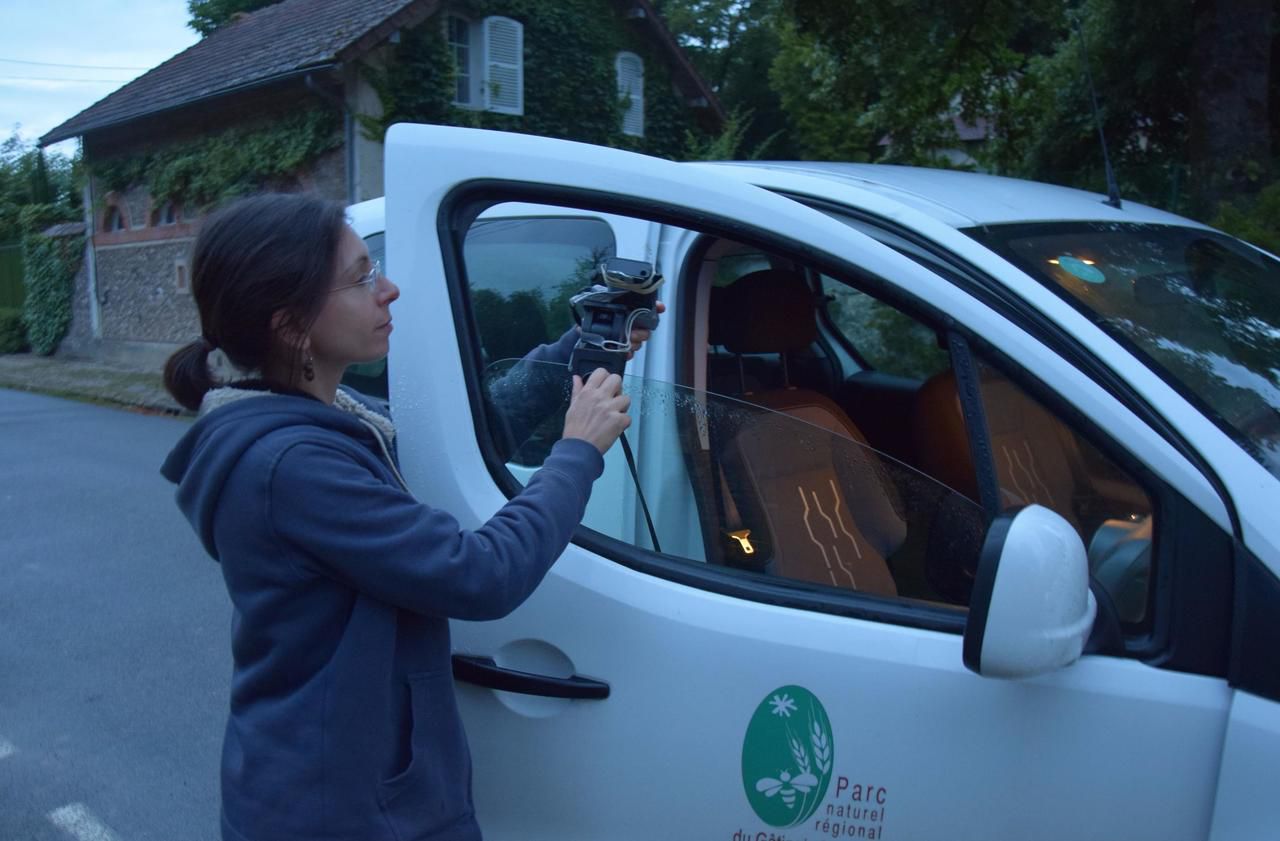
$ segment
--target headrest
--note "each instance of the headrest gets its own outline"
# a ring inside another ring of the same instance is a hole
[[[723,289],[717,302],[719,309],[712,309],[712,318],[716,325],[712,332],[731,353],[777,353],[807,349],[817,337],[814,295],[800,274],[785,270],[767,269],[745,275]]]

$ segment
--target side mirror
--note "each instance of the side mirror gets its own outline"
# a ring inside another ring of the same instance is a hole
[[[1044,674],[1071,664],[1081,656],[1098,608],[1090,590],[1088,561],[1083,542],[1072,526],[1061,516],[1043,506],[1033,505],[999,515],[988,530],[976,571],[965,632],[963,656],[966,667],[983,676],[1014,678]]]

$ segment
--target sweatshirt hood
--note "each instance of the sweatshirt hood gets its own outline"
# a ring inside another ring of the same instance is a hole
[[[312,398],[244,388],[225,387],[211,390],[202,402],[198,419],[174,447],[161,467],[161,475],[177,485],[176,500],[179,508],[191,524],[209,555],[219,561],[213,537],[214,518],[227,480],[246,452],[256,443],[273,432],[291,427],[310,426],[343,434],[363,443],[377,454],[382,450],[376,436],[380,435],[389,446],[396,433],[390,420],[344,390],[340,390],[332,406]]]

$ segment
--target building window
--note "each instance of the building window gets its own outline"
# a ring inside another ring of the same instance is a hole
[[[186,260],[176,260],[174,266],[174,288],[178,294],[191,294],[188,267]]]
[[[107,232],[115,232],[127,230],[128,226],[123,212],[120,207],[113,205],[108,208],[104,221],[103,229]]]
[[[523,115],[523,25],[515,20],[503,17],[487,17],[476,23],[456,15],[448,15],[445,19],[445,33],[456,68],[456,83],[453,102],[460,107],[516,115]]]
[[[469,106],[473,103],[472,88],[472,26],[470,21],[455,15],[449,15],[446,19],[446,37],[451,50],[455,68],[455,86],[454,104],[461,106]]]
[[[169,226],[177,224],[180,218],[180,213],[175,203],[171,201],[166,201],[158,208],[153,211],[152,218],[152,226]]]
[[[644,136],[644,72],[643,61],[638,55],[628,52],[620,52],[616,58],[615,65],[619,100],[624,103],[621,130],[624,134],[635,136]]]

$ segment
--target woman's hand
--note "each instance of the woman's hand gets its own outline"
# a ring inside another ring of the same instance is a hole
[[[604,368],[599,368],[590,374],[585,383],[580,376],[574,374],[572,395],[565,419],[563,438],[575,438],[588,441],[604,454],[631,423],[631,418],[626,413],[630,404],[630,397],[621,392],[622,378],[616,374],[609,374]]]

